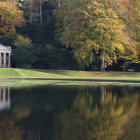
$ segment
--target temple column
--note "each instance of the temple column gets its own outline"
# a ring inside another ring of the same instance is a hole
[[[12,67],[11,66],[10,54],[11,55],[9,52],[8,57],[8,68]]]
[[[1,87],[0,90],[0,100],[1,102],[2,91]]]
[[[10,101],[10,88],[8,86],[8,101]]]
[[[3,102],[7,101],[6,100],[6,90],[7,89],[3,88]]]
[[[6,53],[4,53],[4,69],[6,66]]]
[[[2,63],[1,65],[2,61],[1,58],[2,60],[1,53],[0,51],[0,67],[2,67]]]

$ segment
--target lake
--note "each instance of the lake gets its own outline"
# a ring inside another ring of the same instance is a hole
[[[27,87],[7,87],[1,86],[0,89],[0,140],[139,140],[140,138],[140,86],[126,85],[119,86],[119,85],[80,85],[63,85],[42,85]]]

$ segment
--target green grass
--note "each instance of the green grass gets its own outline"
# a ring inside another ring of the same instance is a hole
[[[134,78],[139,79],[140,77],[140,73],[138,72],[101,72],[85,71],[80,71],[64,70],[36,70],[34,71],[39,71],[49,73],[61,75],[66,76],[73,78],[106,78],[104,79],[109,78],[114,78],[121,79],[130,78]]]
[[[131,80],[140,81],[140,73],[136,72],[94,72],[80,71],[62,70],[39,70],[35,69],[29,70],[23,69],[5,68],[1,68],[0,71],[0,78],[42,78],[59,79],[92,79],[115,80]]]
[[[55,77],[60,78],[62,78],[65,77],[57,74],[54,74],[43,72],[31,70],[19,69],[5,68],[6,69],[2,68],[0,70],[0,78],[57,78]]]

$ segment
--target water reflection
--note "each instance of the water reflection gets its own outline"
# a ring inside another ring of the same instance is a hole
[[[140,131],[140,87],[129,88],[126,86],[119,87],[117,86],[105,86],[89,87],[51,86],[42,87],[11,89],[5,88],[1,88],[0,101],[11,102],[11,109],[8,111],[0,111],[0,140],[65,140],[139,140],[140,138],[139,129]]]
[[[111,91],[109,93],[105,87],[101,86],[101,96],[99,100],[94,98],[90,93],[81,94],[79,93],[75,99],[73,104],[70,110],[66,109],[64,112],[59,115],[57,120],[58,126],[56,129],[56,139],[61,140],[69,140],[71,139],[76,140],[80,139],[81,140],[86,140],[84,139],[91,140],[117,140],[121,139],[121,138],[124,133],[124,127],[126,127],[128,122],[130,122],[133,118],[135,116],[137,104],[137,100],[135,100],[127,109],[123,104],[123,103],[118,104],[117,98],[116,94],[113,95]],[[59,127],[60,127],[62,128],[60,130]],[[98,100],[98,102],[95,101]]]
[[[0,87],[0,110],[10,109],[10,103],[11,105],[10,98],[10,88],[8,87]]]

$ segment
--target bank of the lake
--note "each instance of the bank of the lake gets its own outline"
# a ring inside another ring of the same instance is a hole
[[[31,80],[32,82],[35,81],[39,80],[40,81],[45,80],[43,81],[50,80],[48,81],[52,80],[59,81],[57,80],[70,81],[87,81],[92,82],[90,81],[101,82],[125,82],[136,83],[140,83],[140,73],[138,72],[98,72],[84,71],[80,71],[62,70],[46,70],[30,69],[26,69],[8,68],[1,68],[0,71],[0,79],[1,81],[6,80]]]

